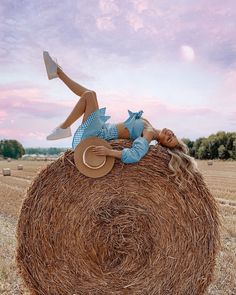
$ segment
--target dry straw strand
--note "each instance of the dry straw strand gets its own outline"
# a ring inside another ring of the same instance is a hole
[[[73,152],[69,151],[39,173],[28,190],[20,214],[17,231],[17,264],[20,273],[32,295],[109,295],[113,294],[118,295],[203,295],[212,280],[216,254],[219,247],[219,220],[216,202],[206,187],[201,175],[196,172],[191,182],[183,189],[176,184],[168,167],[169,156],[165,148],[157,145],[151,148],[149,152],[138,164],[126,165],[117,159],[110,174],[98,179],[91,179],[81,174],[73,164]],[[129,147],[131,143],[127,140],[111,141],[113,148]]]

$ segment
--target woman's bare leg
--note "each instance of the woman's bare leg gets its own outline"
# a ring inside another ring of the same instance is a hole
[[[69,89],[77,95],[80,96],[82,96],[84,92],[88,91],[90,90],[81,85],[77,83],[71,79],[58,67],[57,70],[58,77],[67,85]]]
[[[58,69],[58,75],[61,80],[76,94],[81,97],[77,103],[72,111],[66,119],[60,126],[62,128],[67,128],[70,126],[78,119],[84,114],[84,116],[82,122],[84,122],[90,114],[99,108],[97,97],[95,92],[84,87],[72,80],[59,68]]]

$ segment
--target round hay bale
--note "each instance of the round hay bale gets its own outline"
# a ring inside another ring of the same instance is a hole
[[[35,179],[28,191],[21,210],[17,231],[17,264],[20,273],[32,294],[62,295],[66,294],[87,295],[135,294],[142,295],[162,294],[175,295],[200,295],[204,293],[212,278],[216,255],[219,246],[218,213],[216,202],[206,187],[201,175],[197,173],[185,189],[181,189],[172,177],[168,167],[169,155],[165,149],[157,145],[150,148],[150,152],[137,164],[123,164],[120,160],[116,160],[114,167],[108,175],[98,179],[87,178],[77,170],[73,161],[73,151],[68,151],[60,158],[43,169]],[[130,146],[130,141],[111,141],[112,146],[117,149]]]
[[[2,171],[3,176],[11,176],[11,169],[9,168],[3,168]]]
[[[20,164],[17,166],[17,170],[23,170],[23,166],[24,165]]]
[[[7,161],[10,162],[11,162],[11,158],[7,158]]]
[[[208,166],[212,166],[213,165],[213,161],[208,161]]]

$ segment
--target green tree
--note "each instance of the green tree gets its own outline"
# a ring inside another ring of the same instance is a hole
[[[201,144],[197,152],[197,155],[198,159],[207,159],[208,157],[208,150],[206,145],[205,144]]]
[[[204,139],[203,137],[201,138],[196,139],[193,145],[193,149],[192,147],[193,152],[192,152],[194,157],[197,158],[198,158],[198,150],[201,145],[201,144]]]
[[[236,160],[236,138],[233,142],[232,149],[232,158]]]
[[[208,137],[208,143],[209,159],[211,159],[218,158],[218,154],[219,142],[217,136],[213,134]]]
[[[236,133],[234,132],[228,132],[220,131],[215,134],[211,134],[209,137],[196,139],[194,143],[193,142],[192,153],[191,155],[195,157],[195,158],[204,159],[214,159],[216,158],[227,159],[230,157],[234,159],[236,159]]]
[[[194,156],[194,150],[193,149],[194,141],[192,141],[188,138],[182,138],[182,140],[187,146],[189,150],[189,154],[190,156]]]
[[[228,151],[224,145],[222,143],[218,149],[218,154],[220,159],[228,159],[230,155]]]
[[[20,158],[25,152],[23,147],[21,143],[20,143],[16,140],[1,140],[0,143],[0,152],[3,156],[3,157],[7,158],[8,157],[16,159]]]

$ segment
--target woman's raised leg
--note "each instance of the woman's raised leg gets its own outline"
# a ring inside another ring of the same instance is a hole
[[[58,65],[57,63],[53,61],[48,52],[44,52],[43,54],[46,68],[49,80],[58,77],[67,85],[69,89],[77,95],[81,97],[69,115],[63,123],[59,126],[49,135],[47,137],[48,140],[53,140],[71,136],[71,131],[70,126],[79,118],[84,114],[83,122],[87,119],[90,114],[98,109],[99,107],[96,94],[94,91],[88,89],[69,78]]]
[[[89,89],[88,89],[74,81],[67,76],[60,67],[57,67],[57,73],[59,78],[67,85],[70,90],[76,94],[76,95],[81,96],[87,91],[89,91]]]
[[[81,97],[75,106],[72,111],[63,123],[59,126],[49,135],[47,137],[48,140],[52,140],[64,138],[70,136],[71,136],[71,131],[70,126],[79,118],[83,115],[83,122],[87,119],[90,114],[95,111],[99,108],[97,100],[96,93],[93,91],[89,90],[84,92],[83,93]]]
[[[70,126],[78,119],[84,114],[83,121],[84,122],[90,114],[99,108],[97,97],[95,91],[90,90],[79,84],[71,79],[70,79],[58,66],[57,71],[59,77],[68,87],[71,90],[77,95],[81,97],[70,114],[63,123],[60,127],[63,128],[67,128]]]
[[[94,91],[88,90],[84,92],[83,93],[81,97],[70,114],[63,123],[63,124],[60,125],[61,128],[67,128],[70,126],[78,119],[84,114],[82,122],[84,122],[92,112],[96,111],[99,107],[96,94]]]

